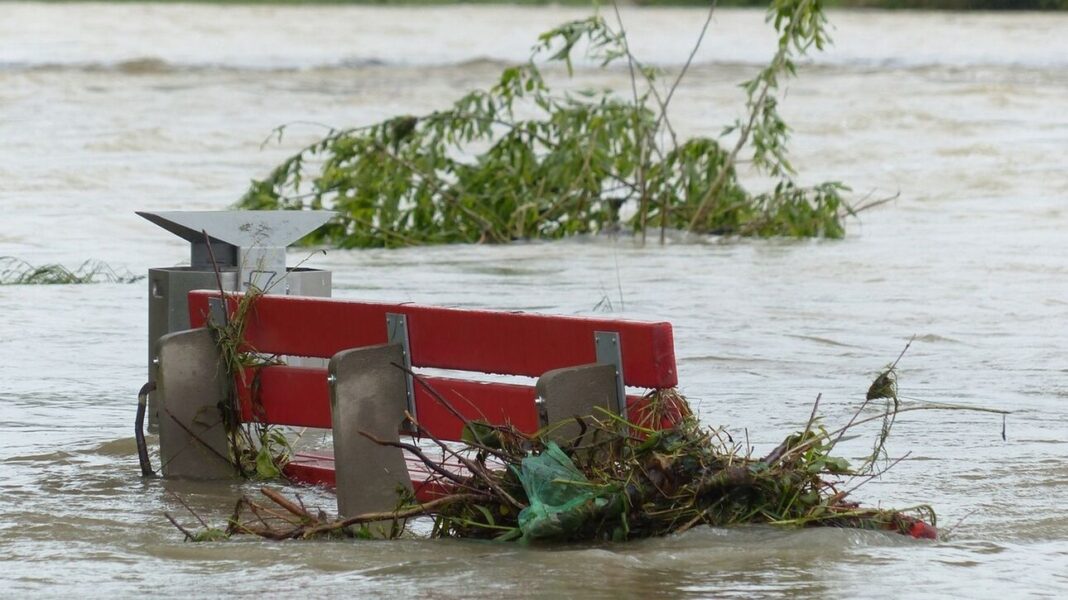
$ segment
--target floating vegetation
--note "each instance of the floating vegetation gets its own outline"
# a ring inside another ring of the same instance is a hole
[[[490,445],[472,443],[466,450],[478,466],[467,476],[449,483],[455,491],[424,503],[403,498],[396,510],[333,520],[312,512],[267,487],[262,490],[270,504],[241,497],[225,531],[229,534],[251,534],[270,539],[305,539],[336,536],[366,536],[370,530],[361,525],[393,520],[392,536],[401,535],[405,518],[430,517],[435,521],[430,536],[532,542],[619,541],[681,533],[700,525],[725,526],[759,523],[789,527],[828,526],[884,530],[921,537],[935,537],[935,511],[926,505],[902,510],[867,509],[848,499],[846,483],[855,474],[846,460],[831,455],[838,432],[815,425],[789,437],[769,455],[759,458],[749,456],[721,429],[703,429],[691,415],[667,430],[648,429],[606,413],[582,419],[583,435],[563,445],[505,427],[479,427],[494,431]],[[415,449],[420,459],[444,469]]]
[[[424,502],[402,493],[394,510],[333,519],[269,488],[260,489],[267,501],[240,498],[225,528],[204,527],[209,533],[196,533],[175,523],[190,540],[247,534],[275,540],[332,537],[370,537],[386,521],[389,538],[403,535],[408,518],[432,518],[431,537],[530,542],[620,541],[682,533],[699,525],[722,526],[761,524],[784,527],[826,526],[878,530],[931,539],[937,538],[937,517],[932,507],[924,504],[902,509],[865,508],[849,497],[857,488],[896,465],[901,458],[879,465],[890,430],[898,413],[917,410],[975,410],[1002,414],[1006,411],[950,405],[903,406],[897,398],[896,361],[878,374],[867,397],[845,426],[830,430],[820,423],[818,397],[805,427],[762,457],[751,456],[751,448],[734,441],[723,428],[703,428],[674,389],[650,393],[641,422],[630,422],[608,411],[566,422],[577,422],[579,433],[569,440],[552,440],[557,423],[529,436],[509,426],[497,426],[466,420],[463,448],[447,445],[414,424],[424,437],[443,448],[443,459],[435,460],[417,445],[373,440],[381,444],[399,447],[427,465],[445,492]],[[863,424],[883,421],[871,454],[855,466],[834,452],[847,433]],[[862,417],[873,400],[886,399],[886,410]],[[444,398],[432,393],[451,413],[463,418]],[[455,471],[456,462],[466,465],[463,475]]]
[[[780,83],[796,74],[797,60],[829,43],[820,0],[773,0],[767,14],[779,41],[770,63],[741,85],[746,95],[745,115],[726,127],[722,137],[680,138],[671,121],[668,107],[690,64],[664,83],[661,72],[642,63],[631,51],[618,9],[614,26],[599,15],[568,23],[541,35],[528,63],[505,69],[494,86],[467,94],[447,109],[420,116],[403,115],[368,126],[335,130],[283,162],[266,179],[255,181],[237,206],[246,209],[336,210],[340,215],[308,240],[346,247],[386,247],[441,243],[498,243],[521,239],[553,239],[569,235],[631,229],[644,240],[648,231],[659,228],[662,243],[667,229],[709,234],[838,238],[844,235],[843,217],[883,201],[850,208],[842,198],[845,186],[833,181],[806,187],[795,181],[786,146],[790,130],[779,114]],[[547,64],[563,65],[570,76],[577,48],[585,48],[586,57],[602,67],[625,63],[631,78],[631,93],[624,96],[608,91],[554,92],[541,69]],[[743,160],[772,183],[767,191],[752,193],[741,186],[735,167]],[[701,43],[712,17],[713,5],[696,46]],[[275,130],[280,141],[286,128]]]
[[[144,275],[135,275],[125,270],[119,272],[102,261],[88,260],[73,270],[59,264],[48,264],[36,266],[16,257],[2,256],[0,260],[0,285],[44,285],[110,283],[131,283],[143,279]]]

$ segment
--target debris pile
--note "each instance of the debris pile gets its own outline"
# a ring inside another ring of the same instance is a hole
[[[872,392],[847,426],[830,432],[817,419],[818,398],[805,429],[788,437],[766,456],[755,457],[724,430],[702,427],[681,396],[673,390],[652,393],[633,423],[607,411],[557,424],[529,436],[511,427],[466,421],[464,443],[458,448],[425,435],[443,449],[445,460],[435,460],[416,444],[375,441],[400,446],[427,465],[444,493],[421,503],[409,494],[401,494],[395,510],[334,520],[268,488],[262,490],[269,504],[241,497],[225,530],[185,534],[193,539],[212,539],[242,533],[270,539],[304,539],[335,536],[403,535],[409,519],[424,517],[434,520],[430,536],[532,542],[620,541],[682,533],[698,525],[722,526],[760,524],[795,527],[826,526],[885,530],[922,538],[936,538],[935,512],[926,504],[902,510],[867,509],[848,499],[852,489],[882,472],[876,468],[886,431],[881,431],[872,455],[856,468],[832,453],[847,430],[879,418],[890,424],[899,408],[893,365],[879,376],[880,389]],[[881,398],[887,399],[887,412],[858,419],[864,407]],[[572,422],[579,433],[565,440],[553,433]],[[466,467],[462,475],[451,466],[458,462]]]

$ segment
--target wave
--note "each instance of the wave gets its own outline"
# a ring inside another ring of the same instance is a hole
[[[10,62],[0,62],[0,72],[64,72],[109,73],[128,75],[163,75],[179,73],[214,72],[287,72],[307,70],[340,69],[353,69],[411,65],[393,64],[381,59],[348,59],[331,62],[300,64],[268,64],[252,62],[195,62],[173,61],[147,56],[109,61],[80,62],[76,61]]]
[[[455,60],[411,60],[382,57],[344,58],[333,60],[294,62],[230,61],[210,62],[171,60],[150,56],[105,61],[90,61],[0,62],[0,72],[27,73],[41,72],[102,73],[135,76],[220,72],[279,73],[310,71],[385,69],[444,69],[497,70],[522,61],[487,57],[477,57]],[[801,69],[839,70],[848,72],[941,71],[949,73],[965,71],[977,73],[991,70],[1021,72],[1062,72],[1068,68],[1068,54],[1063,57],[1053,56],[1041,61],[1019,61],[1007,60],[976,62],[871,58],[857,57],[849,59],[801,61]],[[759,60],[699,60],[692,65],[691,69],[734,69],[741,70],[763,66]],[[575,66],[576,72],[590,72],[602,70],[597,64],[577,62]],[[652,64],[669,72],[678,69],[682,64]],[[623,64],[608,68],[625,72]]]
[[[0,26],[0,71],[71,70],[118,72],[133,75],[205,70],[270,71],[388,67],[421,67],[472,68],[489,63],[517,63],[528,59],[539,34],[569,20],[590,15],[587,7],[449,6],[423,7],[126,4],[44,5],[17,3],[6,4]],[[1014,14],[838,11],[829,14],[832,45],[812,58],[816,66],[853,69],[984,68],[1068,69],[1068,13],[1018,13]],[[703,23],[704,9],[624,7],[630,49],[646,64],[677,70],[687,59]],[[696,57],[696,65],[762,65],[771,57],[776,39],[761,10],[723,9],[716,12],[715,22]]]

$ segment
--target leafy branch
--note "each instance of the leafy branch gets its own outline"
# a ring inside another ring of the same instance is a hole
[[[540,35],[527,62],[504,69],[493,86],[468,93],[446,109],[420,116],[402,115],[372,125],[330,131],[323,139],[300,150],[251,187],[238,204],[245,209],[334,209],[340,215],[311,242],[357,247],[468,242],[502,243],[518,239],[553,239],[571,235],[631,229],[644,239],[649,226],[660,226],[662,243],[668,228],[707,234],[813,236],[842,237],[842,217],[853,212],[840,197],[845,188],[834,181],[807,188],[795,184],[786,151],[789,130],[776,110],[779,80],[796,74],[795,60],[813,48],[822,49],[827,42],[820,0],[773,0],[768,17],[779,34],[775,57],[752,79],[745,83],[747,116],[726,131],[739,134],[730,152],[710,137],[680,138],[671,123],[668,108],[706,33],[716,6],[713,1],[693,52],[665,92],[660,89],[657,70],[646,66],[632,53],[618,8],[615,27],[599,15],[572,21]],[[624,60],[630,75],[630,98],[605,91],[553,92],[542,70],[546,65],[561,65],[570,77],[579,53],[603,69]],[[751,147],[754,167],[778,180],[768,192],[752,194],[739,184],[735,168],[743,148]],[[274,131],[280,140],[284,127]]]

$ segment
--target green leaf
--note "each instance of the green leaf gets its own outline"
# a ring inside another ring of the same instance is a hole
[[[837,474],[851,474],[851,468],[849,463],[846,459],[838,457],[826,457],[824,460],[825,468],[826,472]]]
[[[461,437],[461,441],[470,444],[477,444],[492,448],[500,448],[500,439],[495,428],[491,425],[477,421],[472,421],[465,424],[462,430]]]
[[[491,526],[496,526],[496,522],[491,512],[485,507],[479,504],[471,504],[482,513],[486,520],[486,523]]]
[[[257,478],[267,480],[280,478],[281,472],[276,465],[268,447],[265,445],[260,448],[256,457],[256,474]]]

